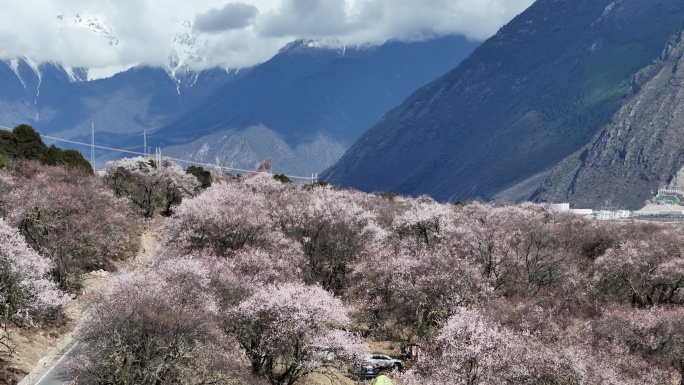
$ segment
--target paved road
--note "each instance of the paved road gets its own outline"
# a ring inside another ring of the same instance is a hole
[[[26,384],[35,385],[62,385],[69,382],[71,379],[67,377],[62,374],[63,365],[71,355],[75,348],[77,347],[78,343],[75,343],[47,372],[45,372],[35,383],[29,382]]]

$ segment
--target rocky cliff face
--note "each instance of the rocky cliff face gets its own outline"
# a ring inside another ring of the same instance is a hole
[[[607,206],[635,209],[643,206],[645,200],[653,196],[654,191],[662,187],[684,188],[684,179],[676,176],[684,166],[684,31],[671,39],[659,58],[652,64],[637,73],[631,84],[629,95],[610,123],[598,132],[588,145],[559,164],[545,181],[544,185],[532,198],[539,201],[558,202],[569,202],[575,207],[586,207],[597,208]]]

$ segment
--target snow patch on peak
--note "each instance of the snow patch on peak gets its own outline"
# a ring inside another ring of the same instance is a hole
[[[115,35],[112,28],[108,26],[106,22],[101,18],[95,15],[77,14],[75,16],[67,17],[64,15],[58,15],[57,19],[64,22],[64,27],[75,28],[82,28],[87,29],[96,35],[105,38],[111,46],[118,46],[120,42],[118,38]]]
[[[278,51],[278,54],[293,53],[300,53],[313,52],[325,50],[338,52],[342,57],[348,52],[357,52],[374,49],[379,45],[370,43],[349,46],[341,41],[334,39],[325,39],[303,40],[301,39],[290,42]]]
[[[25,89],[26,89],[26,85],[19,71],[19,60],[18,58],[14,58],[9,60],[9,65],[12,70],[15,74],[21,83],[24,88]]]
[[[27,64],[36,75],[38,79],[39,83],[39,85],[42,80],[42,74],[40,70],[39,65],[36,61],[29,57],[23,57],[23,61]]]
[[[181,90],[180,89],[182,78],[190,74],[192,69],[199,67],[207,61],[203,54],[208,41],[198,38],[192,31],[192,22],[188,20],[175,20],[177,25],[177,30],[172,39],[171,44],[171,51],[167,59],[168,63],[167,72],[177,86],[177,91],[180,96]]]
[[[298,39],[287,44],[277,52],[280,54],[294,52],[294,53],[312,51],[323,49],[340,50],[345,47],[343,44],[336,40],[329,39],[311,40]]]
[[[188,20],[176,20],[178,28],[171,41],[171,52],[169,66],[175,68],[192,66],[206,62],[204,55],[204,50],[208,41],[198,38],[192,31],[192,23]]]
[[[24,77],[22,75],[22,65],[25,64],[34,73],[39,84],[42,80],[46,66],[51,66],[65,73],[70,83],[88,81],[88,69],[86,68],[65,66],[61,62],[53,60],[44,62],[39,62],[29,57],[21,57],[17,58],[7,59],[3,60],[10,68],[26,89],[27,87]],[[26,76],[26,72],[24,72],[24,76]]]
[[[305,46],[311,48],[320,48],[337,49],[344,50],[346,47],[346,45],[335,39],[317,39],[315,40],[309,40],[305,42]]]
[[[70,83],[82,82],[88,80],[88,70],[85,68],[76,68],[68,66],[65,66],[60,63],[60,66],[66,73]]]
[[[40,87],[42,83],[42,74],[40,70],[39,65],[37,62],[32,59],[28,57],[24,57],[23,59],[25,62],[32,70],[36,75],[38,80],[38,83],[36,89],[36,98],[33,103],[37,105],[39,96],[40,96]],[[38,120],[38,113],[37,111],[36,120],[37,122]]]

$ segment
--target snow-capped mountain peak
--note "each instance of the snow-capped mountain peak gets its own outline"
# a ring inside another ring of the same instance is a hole
[[[278,54],[295,53],[307,53],[325,50],[336,52],[343,56],[348,52],[358,52],[375,49],[380,44],[375,44],[369,43],[349,46],[335,39],[298,39],[286,45],[278,51]]]
[[[77,68],[65,66],[60,62],[54,61],[39,62],[30,57],[17,57],[0,61],[0,63],[6,65],[12,72],[23,88],[27,92],[27,96],[35,97],[35,104],[40,96],[41,87],[43,80],[46,76],[59,76],[71,83],[87,81],[88,75],[88,70],[84,68]]]
[[[108,26],[104,20],[97,16],[76,14],[76,15],[70,17],[63,15],[58,15],[57,18],[64,23],[64,27],[77,28],[82,28],[90,30],[94,34],[104,38],[113,46],[118,46],[120,42],[118,38],[116,37],[112,28]]]
[[[197,37],[192,31],[192,23],[188,20],[175,20],[177,24],[178,28],[171,41],[171,51],[167,59],[168,63],[167,72],[177,85],[177,90],[180,95],[180,89],[181,79],[192,72],[193,69],[199,64],[206,62],[206,58],[202,55],[208,42]]]

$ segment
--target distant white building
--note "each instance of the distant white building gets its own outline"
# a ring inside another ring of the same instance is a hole
[[[627,210],[607,211],[595,211],[591,209],[570,209],[569,203],[560,203],[556,204],[552,204],[551,206],[553,210],[560,212],[570,212],[577,215],[590,216],[596,219],[601,220],[610,220],[627,218],[631,217],[631,212]]]
[[[594,217],[599,220],[611,220],[622,219],[631,217],[631,212],[627,210],[619,210],[615,211],[598,211],[594,213]]]
[[[559,203],[557,204],[552,204],[551,206],[554,211],[561,212],[570,212],[579,215],[591,215],[594,211],[590,209],[570,209],[570,204],[568,203]]]
[[[553,210],[561,212],[564,211],[568,211],[570,210],[570,206],[569,203],[561,203],[557,204],[552,204],[551,206]]]
[[[627,218],[631,217],[632,213],[631,211],[627,210],[617,210],[615,213],[618,218]]]
[[[659,189],[658,191],[658,195],[661,196],[684,196],[684,192],[680,190],[670,189]]]

